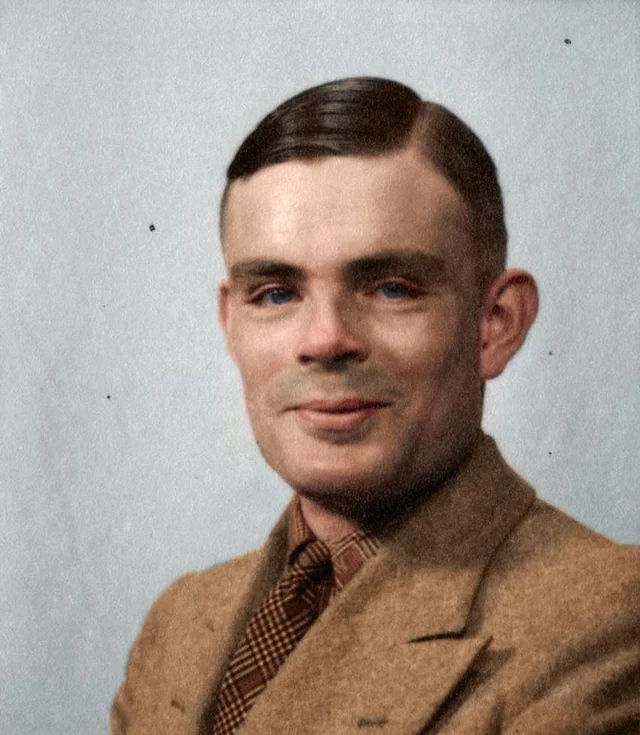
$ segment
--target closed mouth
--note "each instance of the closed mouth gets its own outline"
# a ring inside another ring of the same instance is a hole
[[[358,398],[348,398],[339,400],[316,400],[305,402],[296,406],[295,410],[305,410],[333,414],[341,414],[361,411],[368,409],[384,408],[391,404],[385,401],[374,401]]]
[[[315,429],[331,432],[347,432],[361,427],[380,410],[390,406],[391,402],[356,398],[348,398],[336,400],[313,400],[296,405],[293,410],[304,423],[311,426]]]

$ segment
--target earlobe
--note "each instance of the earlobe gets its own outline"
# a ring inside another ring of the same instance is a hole
[[[219,323],[224,333],[227,349],[231,357],[235,361],[235,355],[232,345],[230,325],[230,288],[228,280],[224,279],[219,285],[218,294],[218,317]]]
[[[513,269],[506,271],[499,276],[487,292],[484,299],[481,328],[481,342],[480,365],[483,379],[488,380],[501,374],[509,361],[525,341],[527,334],[537,315],[538,309],[538,291],[534,278],[526,271]]]

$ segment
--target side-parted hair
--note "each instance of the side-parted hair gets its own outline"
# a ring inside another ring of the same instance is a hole
[[[368,77],[337,80],[308,89],[285,101],[265,117],[241,144],[227,171],[227,182],[221,203],[221,224],[230,187],[235,180],[247,178],[265,167],[286,161],[309,160],[331,156],[382,156],[415,145],[430,165],[450,182],[466,205],[470,234],[476,250],[478,286],[486,288],[505,267],[507,238],[502,197],[496,169],[492,159],[479,137],[458,117],[441,105],[423,100],[409,87],[390,80]]]

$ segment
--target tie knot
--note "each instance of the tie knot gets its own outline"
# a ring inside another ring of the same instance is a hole
[[[318,579],[326,575],[332,568],[331,554],[328,546],[323,542],[318,539],[314,539],[303,548],[293,562],[290,568],[290,573],[296,577],[303,577],[313,579]]]

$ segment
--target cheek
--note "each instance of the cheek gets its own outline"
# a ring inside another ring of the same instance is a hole
[[[279,374],[286,359],[284,349],[276,348],[270,334],[266,330],[242,328],[232,335],[235,361],[242,378],[246,400],[251,403],[264,401],[268,393],[268,387],[271,381]]]
[[[377,346],[378,357],[385,365],[390,373],[405,377],[412,380],[423,381],[431,378],[435,380],[447,373],[458,351],[458,346],[455,337],[455,323],[444,314],[407,321],[378,335],[374,342]]]
[[[407,392],[407,399],[411,401],[419,412],[433,414],[453,404],[464,403],[471,392],[476,390],[479,372],[479,361],[478,336],[472,323],[444,314],[425,321],[410,330],[398,330],[389,337],[384,350],[380,354],[385,368],[403,384]]]

